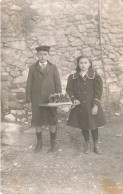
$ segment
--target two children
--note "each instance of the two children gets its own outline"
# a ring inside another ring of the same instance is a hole
[[[102,95],[103,85],[102,81],[99,75],[96,74],[92,67],[91,61],[85,56],[80,56],[77,60],[77,64],[76,73],[69,76],[67,84],[66,90],[71,100],[75,106],[71,111],[68,122],[68,125],[77,128],[81,129],[84,137],[85,143],[85,153],[88,153],[90,148],[89,141],[89,130],[91,130],[92,135],[94,143],[94,152],[100,153],[99,149],[97,145],[98,141],[98,127],[103,126],[105,123],[103,112],[100,104],[100,100]],[[39,103],[48,103],[50,95],[56,93],[61,93],[61,84],[58,72],[57,67],[48,61],[50,47],[46,46],[41,46],[36,48],[37,51],[38,61],[29,68],[29,72],[27,81],[26,92],[26,98],[27,102],[31,102],[32,108],[32,123],[36,128],[37,144],[35,148],[35,152],[41,151],[42,147],[42,131],[45,126],[49,124],[50,134],[50,141],[51,147],[50,151],[54,151],[55,142],[56,136],[56,127],[57,121],[56,116],[57,112],[56,108],[51,108],[39,107]]]
[[[69,76],[67,84],[66,91],[68,94],[75,107],[71,110],[69,118],[67,125],[77,128],[81,128],[82,132],[85,142],[85,148],[84,152],[87,154],[90,150],[89,135],[89,131],[91,131],[92,136],[94,144],[94,152],[99,154],[100,152],[98,145],[98,127],[104,126],[105,122],[104,115],[101,106],[100,102],[102,94],[103,89],[103,85],[101,77],[93,70],[91,61],[89,60],[87,56],[81,56],[77,58],[77,64],[76,73],[73,74]]]

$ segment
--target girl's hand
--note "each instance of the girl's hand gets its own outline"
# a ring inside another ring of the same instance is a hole
[[[80,101],[78,100],[74,100],[73,103],[74,107],[75,106],[80,104]]]
[[[94,106],[92,109],[92,115],[96,115],[98,112],[98,107],[99,106],[95,105]]]

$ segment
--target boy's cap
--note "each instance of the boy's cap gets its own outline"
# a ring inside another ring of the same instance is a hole
[[[50,48],[50,46],[47,46],[44,45],[40,46],[35,49],[37,52],[41,51],[45,51],[49,52]]]

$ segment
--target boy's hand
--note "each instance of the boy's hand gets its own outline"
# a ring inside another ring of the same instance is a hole
[[[73,102],[73,106],[74,104],[75,106],[80,104],[80,101],[78,100],[74,100]]]
[[[99,106],[95,105],[94,106],[92,109],[92,115],[96,115],[98,112],[98,107]]]

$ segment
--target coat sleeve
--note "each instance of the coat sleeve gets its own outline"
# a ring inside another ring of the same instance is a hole
[[[57,93],[61,93],[62,91],[60,78],[57,67],[54,65],[53,76],[54,76],[55,88],[55,92]]]
[[[100,103],[100,101],[102,96],[103,88],[103,83],[101,77],[97,74],[96,73],[94,80],[94,100],[93,104],[99,105]]]
[[[70,75],[68,78],[67,82],[66,91],[70,98],[72,102],[76,99],[75,98],[73,90],[73,75]]]
[[[30,66],[27,80],[26,89],[26,100],[27,104],[29,102],[31,102],[32,96],[31,97],[32,93],[32,88],[33,76],[32,69]]]

